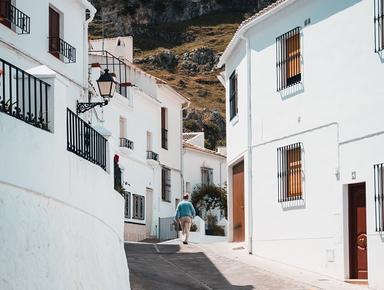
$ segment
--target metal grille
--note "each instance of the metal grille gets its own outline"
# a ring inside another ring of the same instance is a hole
[[[238,111],[237,103],[238,95],[238,84],[237,73],[235,72],[233,72],[229,79],[230,87],[230,93],[229,91],[230,97],[229,101],[230,109],[230,119],[232,119],[237,115]]]
[[[0,18],[4,19],[2,22],[6,24],[7,26],[11,27],[13,24],[16,28],[16,32],[19,34],[29,34],[30,32],[30,17],[25,14],[14,6],[9,1],[0,1]]]
[[[131,193],[129,192],[124,192],[125,205],[124,208],[124,214],[125,218],[130,219],[131,217]]]
[[[301,43],[300,39],[301,27],[296,27],[290,31],[276,38],[276,59],[277,81],[277,92],[301,82]]]
[[[375,197],[374,195],[375,201],[375,217],[376,231],[379,232],[383,232],[384,230],[384,164],[376,164],[378,165],[374,165],[374,185]]]
[[[201,167],[201,183],[203,186],[210,185],[213,183],[213,169],[211,168]]]
[[[164,149],[168,149],[168,130],[164,128],[162,128],[162,148]]]
[[[163,167],[162,170],[162,200],[170,202],[171,194],[171,170],[167,168]]]
[[[107,140],[99,133],[69,109],[67,109],[67,150],[97,165],[106,170],[106,152]]]
[[[145,214],[145,197],[140,195],[134,194],[133,195],[133,218],[135,219],[144,220]]]
[[[48,131],[49,116],[48,115],[48,90],[49,84],[46,83],[4,60],[0,58],[0,111],[34,126]]]
[[[295,200],[299,200],[303,199],[302,180],[303,173],[302,168],[302,152],[303,148],[302,143],[298,143],[282,147],[277,149],[278,185],[278,202],[283,202]]]
[[[375,1],[374,8],[374,24],[375,44],[375,52],[380,52],[384,50],[384,0],[373,0]]]
[[[75,48],[60,38],[58,37],[49,37],[49,52],[54,55],[62,56],[65,60],[65,62],[70,63],[75,63],[76,61],[76,48]]]

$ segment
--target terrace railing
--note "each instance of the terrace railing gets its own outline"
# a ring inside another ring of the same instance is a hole
[[[159,161],[159,155],[156,153],[152,151],[147,151],[147,159],[150,160]]]
[[[126,138],[120,138],[120,147],[127,148],[131,150],[135,149],[134,148],[134,142]]]
[[[97,165],[106,170],[107,154],[107,140],[99,133],[69,109],[67,109],[67,150]]]
[[[48,93],[49,84],[35,77],[14,65],[0,58],[0,111],[34,126],[48,131],[48,125],[50,121],[48,113],[49,112]]]

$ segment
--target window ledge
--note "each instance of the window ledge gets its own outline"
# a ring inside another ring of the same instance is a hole
[[[239,114],[237,114],[237,115],[233,117],[230,121],[230,123],[233,127],[234,126],[239,122]]]

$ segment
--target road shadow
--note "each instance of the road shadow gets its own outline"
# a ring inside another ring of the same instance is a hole
[[[180,245],[164,245],[152,244],[126,243],[125,248],[130,274],[131,289],[135,290],[190,289],[192,290],[197,289],[250,290],[255,288],[249,285],[232,285],[206,255],[193,247],[180,247]]]

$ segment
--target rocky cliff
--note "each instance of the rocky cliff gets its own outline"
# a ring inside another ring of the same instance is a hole
[[[90,36],[94,38],[127,35],[134,35],[135,56],[135,63],[150,73],[165,80],[179,92],[192,100],[192,105],[186,116],[185,131],[204,130],[207,136],[211,136],[206,142],[207,147],[213,149],[217,146],[225,144],[225,90],[216,77],[220,72],[216,67],[219,58],[242,20],[275,0],[91,0],[98,10],[95,20],[90,24]]]

